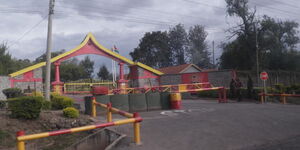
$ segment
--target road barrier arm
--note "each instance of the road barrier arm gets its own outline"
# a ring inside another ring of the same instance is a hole
[[[25,141],[43,138],[47,138],[46,137],[59,135],[73,133],[77,132],[86,131],[94,129],[107,127],[112,126],[122,125],[125,124],[134,123],[134,139],[136,143],[136,144],[140,144],[140,123],[142,120],[142,119],[137,113],[134,118],[125,119],[112,122],[105,123],[92,125],[85,126],[74,128],[61,130],[48,132],[40,133],[36,134],[26,135],[25,134],[23,131],[19,131],[17,134],[17,149],[20,150],[25,150]]]
[[[261,103],[264,103],[265,101],[265,96],[279,96],[281,100],[282,103],[285,104],[286,104],[286,97],[300,97],[300,94],[288,94],[282,93],[284,94],[278,94],[264,93],[259,93],[259,96],[261,96]]]

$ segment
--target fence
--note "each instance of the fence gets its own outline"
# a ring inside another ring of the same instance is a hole
[[[266,101],[266,96],[279,96],[282,104],[286,104],[286,97],[300,97],[300,94],[273,94],[261,93],[259,94],[261,98],[259,99],[261,99],[261,103],[267,102]]]
[[[106,86],[110,89],[112,89],[116,87],[116,83],[114,82],[100,82],[98,83],[65,83],[64,86],[64,93],[67,94],[87,94],[91,92],[91,87],[94,86]]]
[[[224,87],[213,87],[209,82],[206,82],[202,83],[198,83],[186,84],[168,85],[155,86],[147,87],[133,88],[117,89],[113,89],[113,93],[121,93],[125,94],[134,93],[139,93],[158,92],[193,92],[202,91],[215,90],[224,89]]]
[[[85,126],[74,128],[55,131],[41,133],[35,134],[27,135],[26,136],[24,131],[21,131],[17,132],[17,149],[20,150],[25,150],[25,141],[37,139],[44,138],[51,136],[55,136],[59,135],[72,133],[91,130],[99,128],[103,128],[111,126],[116,126],[126,124],[133,123],[134,131],[134,140],[137,145],[141,145],[140,134],[140,123],[142,120],[138,113],[136,113],[132,114],[112,107],[111,104],[112,103],[104,104],[96,102],[95,97],[93,97],[92,108],[92,112],[91,116],[96,118],[96,106],[98,106],[103,107],[107,109],[107,123],[103,123],[99,124]],[[119,114],[128,118],[129,119],[124,119],[116,121],[112,121],[112,113],[115,112]]]

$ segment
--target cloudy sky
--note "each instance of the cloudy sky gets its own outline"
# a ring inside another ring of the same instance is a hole
[[[171,27],[179,23],[183,23],[186,29],[194,25],[199,24],[204,25],[208,34],[207,42],[210,46],[213,40],[217,46],[222,42],[227,41],[228,34],[223,31],[237,24],[239,20],[226,15],[226,8],[225,0],[104,0],[56,0],[53,24],[53,51],[64,49],[69,50],[79,45],[88,32],[92,32],[100,44],[110,49],[114,44],[119,48],[121,54],[129,58],[129,52],[133,50],[138,44],[145,32],[161,30],[167,30]],[[0,16],[1,20],[0,29],[0,42],[6,42],[9,47],[9,51],[15,58],[27,58],[32,60],[44,53],[46,48],[48,0],[1,0],[0,9]],[[256,6],[258,15],[261,16],[265,14],[283,20],[294,20],[300,23],[300,1],[294,0],[249,0],[252,8]],[[103,63],[107,64],[110,68],[110,62],[107,58],[96,56],[91,56],[96,63],[96,67]],[[218,47],[216,49],[216,57],[220,57],[221,51]]]

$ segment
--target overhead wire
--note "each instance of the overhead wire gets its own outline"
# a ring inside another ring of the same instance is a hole
[[[40,20],[30,28],[23,33],[20,37],[15,40],[11,46],[13,46],[18,43],[19,43],[20,39],[21,40],[27,35],[40,25],[47,17],[48,16],[44,16],[44,18],[43,16],[41,20]]]

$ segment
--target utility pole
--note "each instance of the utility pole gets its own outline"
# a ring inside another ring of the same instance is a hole
[[[51,58],[51,54],[52,38],[52,18],[54,11],[54,1],[56,0],[49,0],[49,6],[48,23],[48,27],[47,40],[46,57],[46,71],[45,88],[45,99],[50,101],[50,84],[51,66],[51,61],[50,63]]]
[[[215,62],[214,49],[215,45],[214,47],[214,41],[212,41],[212,47],[213,59],[213,63],[215,69]]]
[[[254,27],[255,31],[255,36],[256,50],[256,68],[257,80],[257,84],[259,87],[259,51],[258,42],[257,35],[258,37],[257,32],[257,28],[256,21],[254,26],[255,28]]]

